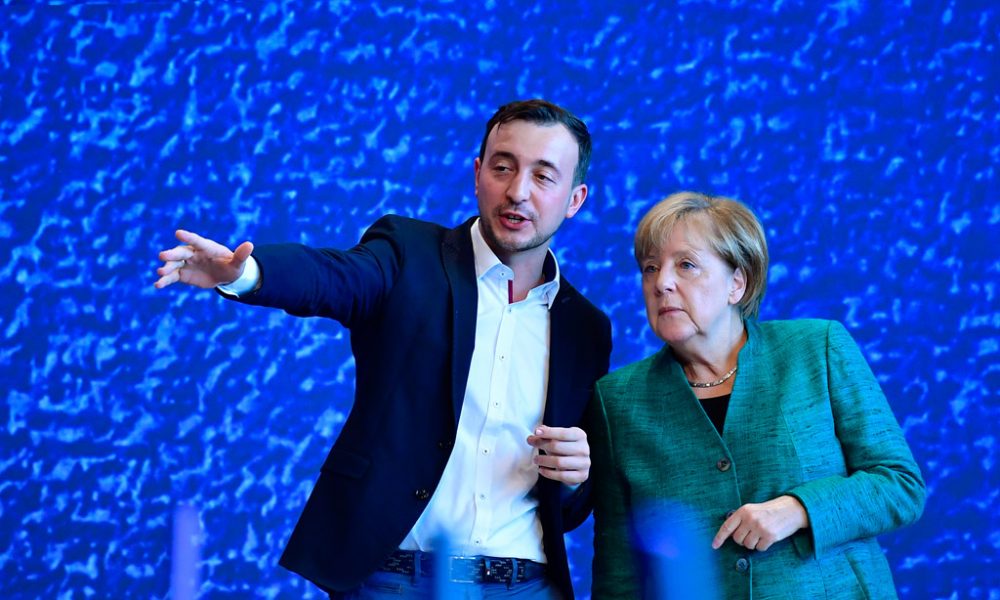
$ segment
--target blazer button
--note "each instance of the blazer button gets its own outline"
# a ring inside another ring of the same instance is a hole
[[[718,461],[716,465],[719,471],[724,472],[729,470],[731,463],[728,459],[724,458]]]
[[[439,449],[450,449],[453,445],[454,444],[450,441],[444,440],[438,442],[438,445]]]
[[[735,563],[735,567],[737,571],[742,573],[747,571],[750,565],[750,563],[748,559],[744,557],[740,557]]]
[[[417,489],[414,493],[415,497],[419,500],[427,500],[430,496],[429,490],[423,489]]]

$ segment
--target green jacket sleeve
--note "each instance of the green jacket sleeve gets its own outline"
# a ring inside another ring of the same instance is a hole
[[[827,334],[827,382],[835,428],[845,459],[848,475],[820,478],[798,486],[787,492],[800,500],[809,515],[811,536],[796,535],[793,540],[799,553],[805,556],[813,554],[819,558],[836,546],[853,540],[875,536],[916,520],[922,513],[925,497],[925,484],[901,430],[877,381],[855,342],[841,324],[831,320]]]

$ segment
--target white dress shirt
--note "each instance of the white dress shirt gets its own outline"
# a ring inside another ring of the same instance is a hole
[[[533,458],[537,453],[525,440],[542,421],[548,381],[550,322],[548,311],[559,289],[558,265],[551,252],[555,271],[547,282],[531,290],[522,302],[509,303],[508,282],[513,280],[513,271],[498,259],[484,240],[477,220],[471,228],[477,276],[478,304],[476,339],[454,447],[441,479],[427,507],[400,547],[409,550],[433,551],[440,536],[446,536],[451,554],[522,558],[546,563],[536,499],[530,494],[539,476]]]
[[[509,303],[509,285],[515,274],[499,260],[484,240],[478,219],[471,230],[477,278],[478,304],[474,348],[455,443],[441,479],[427,506],[399,548],[431,552],[445,538],[450,554],[510,557],[547,563],[542,544],[542,526],[537,514],[537,502],[531,493],[540,475],[533,459],[537,452],[525,440],[542,421],[547,389],[551,329],[549,311],[559,289],[559,269],[553,253],[549,252],[554,268],[546,282],[530,290],[524,301]],[[260,276],[257,264],[251,256],[242,277],[218,289],[235,296],[253,290]]]

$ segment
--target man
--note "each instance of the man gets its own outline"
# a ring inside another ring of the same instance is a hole
[[[290,244],[259,247],[245,241],[233,251],[187,231],[176,232],[183,245],[160,253],[158,289],[179,282],[220,291],[242,303],[281,308],[293,315],[328,316],[350,328],[357,376],[355,402],[282,556],[281,564],[311,580],[335,597],[377,598],[379,588],[390,587],[407,597],[425,597],[441,579],[495,597],[572,598],[563,534],[586,518],[585,497],[590,464],[587,436],[577,427],[596,380],[607,371],[611,344],[609,320],[562,277],[550,245],[553,234],[584,205],[591,141],[585,124],[567,111],[541,99],[503,105],[489,121],[474,168],[479,215],[454,229],[396,216],[381,217],[351,250],[316,249]]]

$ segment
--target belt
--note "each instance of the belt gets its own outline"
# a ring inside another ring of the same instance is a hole
[[[543,577],[545,573],[545,565],[531,560],[523,559],[477,556],[468,557],[450,556],[439,556],[427,553],[413,551],[397,550],[390,555],[379,569],[380,571],[413,576],[419,566],[421,576],[434,576],[436,560],[446,561],[444,568],[450,581],[464,583],[500,583],[515,584]]]

